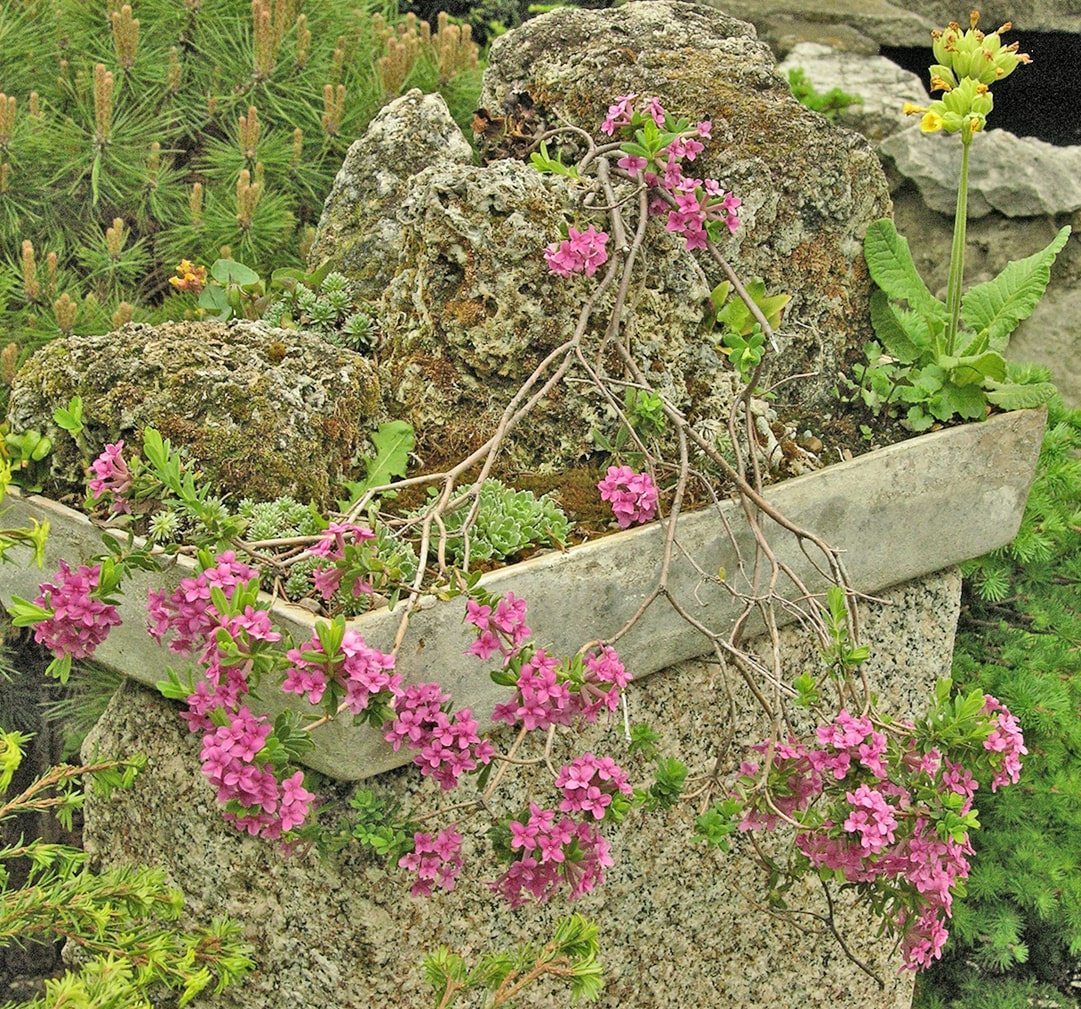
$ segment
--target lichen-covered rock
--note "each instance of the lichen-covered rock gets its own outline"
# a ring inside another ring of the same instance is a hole
[[[20,373],[11,392],[7,419],[12,429],[54,431],[55,448],[50,460],[53,493],[81,492],[85,485],[85,464],[71,438],[56,432],[51,414],[76,394],[82,397],[88,425],[87,440],[93,449],[121,437],[138,446],[144,427],[153,426],[176,445],[186,447],[218,492],[267,500],[283,493],[324,505],[330,503],[372,427],[370,422],[378,401],[378,383],[371,365],[357,354],[330,345],[313,334],[268,328],[258,323],[181,322],[153,326],[133,323],[105,336],[74,336],[54,341],[37,353]]]
[[[753,27],[712,9],[670,0],[645,0],[610,10],[559,9],[531,21],[494,42],[480,100],[492,115],[505,116],[509,124],[527,113],[530,122],[558,126],[560,118],[595,133],[613,96],[631,93],[658,96],[675,114],[713,119],[712,139],[694,166],[743,198],[742,224],[725,251],[742,277],[763,276],[769,289],[792,293],[781,351],[770,374],[774,382],[795,374],[814,373],[778,389],[781,401],[818,411],[832,409],[837,372],[870,335],[868,319],[870,286],[860,243],[867,223],[890,212],[888,189],[880,163],[862,136],[833,126],[792,99],[767,47],[755,40]],[[650,263],[663,267],[660,257],[651,253]]]
[[[406,190],[409,178],[423,168],[438,163],[469,163],[473,157],[471,148],[452,119],[441,95],[425,95],[416,88],[388,105],[373,119],[364,136],[352,144],[326,201],[308,261],[313,269],[327,259],[334,259],[337,268],[348,275],[364,297],[378,298],[390,276],[397,259],[399,233],[394,221],[394,209]]]
[[[542,255],[546,244],[558,240],[560,223],[574,220],[582,192],[562,178],[540,175],[531,165],[504,159],[485,167],[441,163],[414,176],[397,217],[401,233],[401,260],[380,307],[383,337],[380,353],[386,412],[409,419],[418,431],[420,453],[429,465],[458,460],[490,436],[506,405],[542,360],[572,335],[580,312],[601,278],[553,278]],[[709,292],[704,273],[678,240],[657,227],[628,300],[635,307],[630,334],[633,350],[656,385],[695,421],[707,426],[725,417],[732,400],[732,370],[703,334],[702,323]],[[576,461],[592,449],[591,430],[615,434],[606,406],[594,390],[572,381],[557,388],[512,435],[508,448],[511,464],[529,470],[548,469]],[[586,358],[594,361],[613,297],[605,298],[582,342]],[[584,380],[585,372],[576,364],[570,377]],[[621,376],[623,367],[614,359],[605,363]]]

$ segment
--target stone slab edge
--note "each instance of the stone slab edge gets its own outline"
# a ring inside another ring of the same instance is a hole
[[[865,595],[981,555],[1010,541],[1017,532],[1035,468],[1046,418],[1043,409],[997,415],[987,420],[914,438],[767,488],[766,498],[784,516],[844,551],[844,561],[852,587]],[[494,594],[512,592],[527,600],[535,640],[556,654],[571,654],[586,642],[615,634],[657,583],[666,525],[658,522],[514,565],[486,575],[481,583]],[[483,722],[508,692],[490,681],[489,666],[463,654],[471,639],[460,600],[443,602],[423,598],[398,657],[398,668],[410,682],[437,678],[452,695],[456,706],[470,706]],[[149,686],[161,679],[166,665],[182,668],[185,660],[156,645],[144,631],[146,590],[175,582],[192,571],[192,562],[181,558],[166,574],[134,573],[120,608],[123,621],[94,656],[103,663]],[[724,569],[731,584],[747,586],[740,560],[751,556],[752,537],[739,503],[729,502],[680,518],[677,541],[710,576]],[[656,601],[618,647],[636,679],[709,651],[708,639],[692,629],[663,599]],[[339,779],[359,780],[408,762],[409,754],[392,752],[371,729],[335,722],[316,730],[317,747],[305,760],[310,767]],[[102,551],[101,532],[84,516],[46,498],[11,492],[5,503],[4,524],[18,527],[32,518],[50,523],[45,572],[52,573],[61,557],[79,563]],[[705,579],[677,553],[669,578],[670,591],[706,626],[723,633],[740,612],[725,587]],[[765,528],[772,546],[816,591],[828,584],[791,536],[766,519]],[[401,617],[400,609],[368,613],[350,622],[374,647],[390,648]],[[0,566],[0,595],[34,597],[42,573],[16,562]],[[277,603],[273,618],[301,641],[310,635],[316,618],[301,607]],[[273,716],[293,700],[273,690],[260,707]]]

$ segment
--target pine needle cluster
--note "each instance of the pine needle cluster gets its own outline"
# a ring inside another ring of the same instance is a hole
[[[170,297],[169,277],[181,259],[208,264],[223,255],[247,263],[262,275],[302,261],[326,195],[349,145],[383,104],[408,87],[442,91],[456,117],[465,122],[475,104],[479,87],[478,50],[467,29],[441,18],[435,29],[413,17],[403,19],[376,0],[86,0],[11,0],[0,5],[0,321],[18,344],[0,354],[0,379],[9,379],[26,350],[60,334],[107,331],[129,320],[152,321],[191,312],[190,301]]]
[[[46,981],[43,996],[21,1004],[6,1003],[2,1009],[56,1009],[60,1007],[111,1007],[115,1009],[150,1009],[153,1000],[171,990],[184,1005],[201,992],[218,992],[247,973],[253,965],[236,924],[221,918],[206,928],[187,931],[178,922],[184,904],[179,892],[169,887],[161,870],[117,866],[100,873],[92,871],[87,853],[67,845],[18,840],[13,844],[0,843],[0,946],[66,939],[76,965],[59,977]],[[21,813],[51,811],[69,831],[73,816],[86,799],[81,783],[85,774],[93,777],[95,785],[105,790],[129,786],[143,761],[104,761],[89,765],[53,767],[17,795],[8,794],[28,736],[0,729],[0,824]],[[25,880],[16,886],[13,871],[21,863],[30,865]]]
[[[966,601],[955,659],[954,677],[965,689],[977,686],[1001,698],[1021,720],[1029,750],[1019,786],[980,799],[981,829],[975,837],[976,854],[965,900],[955,905],[954,927],[945,960],[927,975],[917,1004],[925,1009],[1021,1009],[1031,1005],[1076,1006],[1071,987],[1081,970],[1081,695],[1081,410],[1068,411],[1057,401],[1051,408],[1037,475],[1020,532],[1012,545],[969,565]]]

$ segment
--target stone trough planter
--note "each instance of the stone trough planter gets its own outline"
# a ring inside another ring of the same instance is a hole
[[[853,588],[867,595],[980,555],[1011,541],[1020,522],[1044,426],[1044,411],[1021,411],[905,441],[767,488],[766,498],[784,515],[842,549]],[[554,553],[548,553],[486,575],[482,583],[489,591],[526,598],[536,637],[556,654],[570,654],[586,641],[615,633],[633,614],[655,583],[664,541],[664,523],[657,522]],[[506,692],[491,682],[484,666],[462,655],[472,637],[462,620],[463,604],[426,598],[414,618],[397,666],[408,681],[439,679],[460,704],[487,714]],[[96,654],[97,660],[151,687],[177,658],[145,634],[145,589],[175,583],[194,569],[184,558],[163,574],[135,573],[120,610],[123,621]],[[620,644],[637,679],[708,651],[706,640],[693,631],[672,609],[659,600]],[[307,761],[312,768],[342,780],[362,779],[407,762],[405,751],[395,754],[366,727],[354,728],[341,721],[317,730],[317,748]],[[101,534],[85,516],[45,498],[11,493],[6,521],[14,526],[32,519],[50,522],[45,571],[52,571],[61,558],[80,563],[101,552]],[[736,572],[740,561],[724,528],[731,527],[745,556],[753,543],[737,501],[681,517],[679,537],[705,570]],[[670,583],[674,594],[697,605],[696,616],[715,629],[737,615],[737,604],[719,586],[702,583],[690,563],[676,559]],[[383,609],[355,618],[350,624],[377,648],[390,648],[403,611]],[[773,545],[811,587],[824,588],[810,561],[783,530],[766,528]],[[34,596],[41,572],[15,564],[0,566],[0,594]],[[302,607],[280,602],[271,609],[275,620],[301,641],[311,636],[316,618]],[[276,691],[266,691],[267,710],[290,700]]]
[[[99,651],[99,659],[129,676],[86,743],[86,754],[143,752],[149,761],[133,790],[87,801],[85,845],[106,866],[151,860],[183,889],[190,917],[203,921],[224,913],[243,921],[260,966],[254,977],[208,1005],[255,1009],[284,1003],[304,1007],[427,1009],[433,1004],[419,965],[423,955],[442,943],[468,956],[547,935],[566,905],[509,909],[483,887],[496,871],[486,853],[485,822],[464,821],[466,871],[456,891],[428,900],[410,899],[402,873],[375,865],[350,848],[326,861],[309,851],[284,858],[271,843],[241,835],[222,821],[198,766],[199,739],[188,734],[171,704],[149,689],[170,659],[143,631],[145,588],[184,576],[185,564],[131,586],[122,612],[125,622]],[[842,896],[837,899],[837,926],[880,983],[853,964],[811,918],[771,916],[764,907],[762,872],[742,837],[729,855],[705,851],[690,841],[697,810],[684,803],[665,816],[636,814],[608,831],[615,863],[604,886],[576,906],[600,924],[607,981],[597,1006],[660,1009],[681,1005],[903,1009],[911,1003],[912,975],[897,973],[897,953],[874,938],[874,922]],[[865,671],[883,706],[903,718],[924,708],[933,683],[949,669],[961,591],[955,564],[1010,541],[1021,518],[1044,427],[1044,412],[1027,410],[913,439],[769,488],[767,498],[789,517],[841,547],[853,586],[878,598],[861,606],[864,636],[874,649]],[[733,758],[767,730],[752,700],[729,695],[717,663],[696,659],[707,645],[660,601],[619,649],[637,681],[628,694],[631,716],[660,732],[662,752],[705,767],[723,739]],[[503,569],[484,577],[489,589],[526,597],[536,638],[562,652],[619,629],[653,585],[663,543],[664,527],[657,523]],[[488,680],[487,668],[462,654],[469,640],[459,602],[424,601],[398,659],[407,678],[438,677],[460,704],[486,716],[503,691]],[[339,779],[377,777],[365,784],[398,801],[406,814],[442,808],[449,801],[379,742],[375,733],[342,724],[322,729],[310,765]],[[85,518],[42,497],[11,495],[6,521],[49,520],[48,571],[62,556],[73,562],[97,553],[101,535]],[[736,503],[681,518],[680,537],[707,571],[740,570],[723,522],[743,545],[749,539]],[[672,589],[701,607],[698,617],[717,629],[729,619],[725,592],[699,582],[688,565],[672,571]],[[787,677],[815,662],[816,644],[794,624],[780,631]],[[499,806],[515,810],[551,784],[532,768],[508,784]],[[620,729],[592,725],[572,743],[576,751],[623,754]],[[400,615],[378,610],[354,621],[365,637],[383,648],[390,644]],[[32,594],[41,575],[14,564],[0,567],[0,595]],[[814,587],[824,584],[786,534],[776,529],[771,541]],[[277,606],[274,616],[295,634],[308,636],[313,617],[298,606]],[[566,1006],[565,992],[540,988],[520,1000],[525,1009]],[[822,893],[811,883],[789,897],[790,905],[824,911]],[[557,763],[572,756],[561,742],[552,756]]]

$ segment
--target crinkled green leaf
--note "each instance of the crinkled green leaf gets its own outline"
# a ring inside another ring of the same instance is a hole
[[[1045,382],[1021,384],[988,380],[985,393],[987,401],[1004,410],[1030,409],[1046,404],[1056,395],[1057,389],[1053,383]]]
[[[926,326],[922,325],[923,333],[918,332],[921,327],[919,319],[911,313],[907,313],[913,325],[904,325],[900,314],[893,307],[888,298],[882,290],[875,290],[870,303],[871,319],[874,330],[884,349],[895,359],[905,364],[916,363],[927,346]]]
[[[906,239],[898,234],[892,220],[882,218],[868,226],[864,241],[864,254],[871,276],[882,290],[892,299],[906,302],[913,309],[922,314],[934,317],[944,317],[946,309],[944,304],[932,295],[916,269]]]
[[[413,450],[415,439],[412,426],[407,421],[397,420],[383,423],[371,437],[376,450],[375,458],[366,461],[367,475],[363,481],[346,483],[351,502],[357,501],[370,489],[390,483],[394,477],[404,476],[408,466],[409,453]]]
[[[1065,225],[1045,248],[1028,257],[1008,264],[993,280],[973,286],[962,298],[962,317],[967,326],[978,333],[986,331],[990,348],[1001,352],[1005,351],[1010,335],[1019,323],[1030,315],[1042,296],[1049,281],[1051,267],[1058,253],[1065,245],[1072,229]]]

